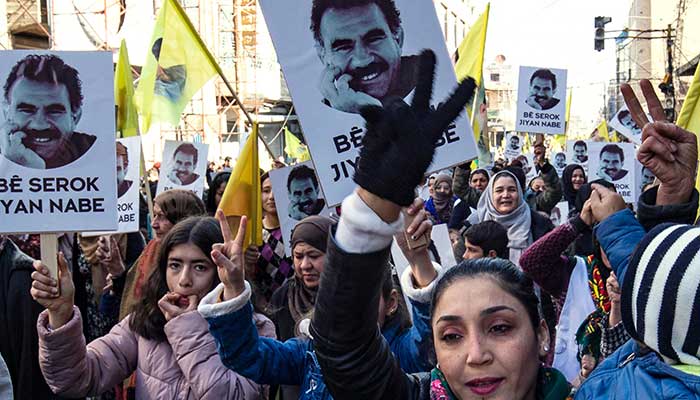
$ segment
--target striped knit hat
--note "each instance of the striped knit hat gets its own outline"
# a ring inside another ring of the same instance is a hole
[[[623,323],[630,335],[662,355],[666,362],[700,365],[700,228],[689,225],[663,224],[656,227],[645,236],[632,256],[621,289],[621,302]]]

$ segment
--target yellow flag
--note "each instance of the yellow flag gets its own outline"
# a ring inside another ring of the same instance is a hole
[[[224,212],[234,235],[237,230],[239,221],[241,216],[247,216],[248,220],[247,230],[243,247],[247,247],[251,244],[262,245],[262,210],[261,187],[259,167],[258,144],[258,127],[257,122],[240,153],[219,205]]]
[[[610,142],[611,140],[609,133],[607,122],[606,120],[603,120],[597,127],[596,129],[598,133],[598,137],[599,136],[603,138],[605,142]]]
[[[568,128],[570,117],[570,113],[572,101],[572,97],[573,89],[569,89],[566,106],[565,113],[565,121],[566,123],[565,126],[567,130]]]
[[[286,126],[284,127],[285,133],[285,151],[290,157],[294,158],[299,162],[308,161],[310,157],[307,146],[301,143],[301,142]]]
[[[677,122],[679,126],[700,136],[700,64],[696,69],[693,80],[688,91],[681,109]],[[700,173],[696,180],[696,188],[700,188]]]
[[[133,78],[125,40],[122,39],[119,54],[118,61],[116,66],[114,82],[114,90],[115,104],[117,108],[116,117],[116,128],[121,137],[127,137],[139,135],[138,116],[134,102],[134,93]]]
[[[174,0],[165,0],[159,12],[150,43],[149,50],[136,93],[138,107],[143,119],[143,131],[147,133],[152,121],[159,121],[177,125],[183,110],[194,94],[217,73],[221,70],[201,39],[178,2]]]
[[[472,77],[475,81],[478,88],[482,86],[484,54],[490,7],[490,3],[487,3],[485,11],[474,23],[458,48],[458,58],[455,67],[456,76],[459,82],[467,77]],[[478,108],[483,100],[476,96],[476,107],[469,105],[466,109],[471,120],[473,113],[478,112]],[[473,126],[474,134],[477,140],[479,139],[481,128],[476,118],[473,118]]]

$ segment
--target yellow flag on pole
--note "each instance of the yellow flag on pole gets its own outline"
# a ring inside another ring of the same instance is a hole
[[[678,118],[677,123],[680,127],[692,132],[697,136],[700,135],[700,64],[696,69],[693,80],[687,93]],[[700,188],[700,173],[696,180],[696,188]]]
[[[284,127],[285,133],[285,151],[291,158],[295,158],[299,162],[308,161],[310,157],[307,146],[301,143],[301,142],[286,126]]]
[[[243,247],[247,247],[251,244],[262,245],[262,206],[258,148],[258,127],[256,123],[240,153],[219,205],[225,214],[234,235],[238,228],[238,222],[241,216],[248,216],[247,230]]]
[[[611,140],[609,133],[608,125],[606,120],[602,120],[596,129],[598,133],[598,137],[599,136],[604,139],[605,142],[610,142]]]
[[[483,67],[486,37],[490,10],[490,3],[487,3],[485,11],[474,23],[458,48],[458,57],[455,66],[455,70],[458,82],[470,76],[475,80],[477,87],[482,87]],[[472,104],[467,107],[468,114],[473,123],[474,135],[478,141],[481,130],[477,119],[472,118],[473,113],[478,112],[479,103],[477,100],[476,105]],[[475,100],[480,97],[476,96]]]
[[[116,128],[118,133],[123,137],[137,136],[139,134],[138,117],[134,101],[134,94],[133,77],[130,64],[125,40],[122,39],[119,52],[118,60],[115,71],[114,86],[114,90],[115,104],[117,108],[116,117]]]
[[[177,125],[183,110],[194,94],[217,73],[221,71],[215,60],[189,20],[185,12],[176,0],[164,0],[158,15],[150,43],[149,50],[136,93],[138,107],[143,119],[143,131],[147,132],[153,120]]]

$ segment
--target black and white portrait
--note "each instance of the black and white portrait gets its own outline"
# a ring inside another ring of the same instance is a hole
[[[182,189],[192,191],[201,196],[204,190],[204,185],[208,151],[208,144],[200,143],[173,141],[168,140],[165,143],[163,151],[162,162],[157,191],[157,195],[169,189]]]
[[[515,129],[522,132],[552,134],[561,134],[565,132],[566,126],[566,120],[567,71],[562,69],[534,67],[520,66],[519,78],[516,123]]]
[[[560,102],[559,98],[555,97],[557,93],[557,77],[550,69],[537,69],[531,76],[529,80],[529,92],[525,103],[532,108],[538,110],[549,110],[556,106]]]
[[[15,63],[6,78],[3,88],[3,109],[4,123],[0,135],[0,152],[7,159],[25,167],[40,169],[51,169],[65,166],[77,160],[92,147],[96,139],[94,134],[78,132],[78,125],[81,120],[84,97],[79,72],[55,54],[30,54]]]
[[[293,101],[304,131],[304,135],[326,203],[337,206],[353,189],[354,162],[359,154],[365,125],[359,110],[368,105],[382,106],[389,98],[400,98],[410,103],[416,86],[418,57],[422,50],[431,48],[436,57],[434,88],[431,105],[435,107],[456,87],[456,76],[433,2],[409,0],[260,0],[260,5]],[[476,158],[478,154],[473,132],[464,112],[444,133],[428,172],[433,172]]]

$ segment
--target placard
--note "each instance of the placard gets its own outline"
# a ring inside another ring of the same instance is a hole
[[[507,135],[505,145],[504,151],[504,155],[509,162],[513,160],[522,154],[523,140],[516,132],[512,132]]]
[[[565,152],[555,152],[552,158],[551,162],[557,173],[559,177],[562,177],[563,172],[568,164],[567,160],[567,156]]]
[[[416,82],[418,54],[424,49],[433,49],[437,59],[434,89],[431,104],[435,106],[449,95],[456,85],[456,77],[432,0],[387,0],[381,8],[374,2],[356,6],[343,6],[341,2],[332,3],[316,0],[261,0],[260,4],[291,94],[324,193],[330,205],[338,205],[354,188],[353,176],[364,132],[364,119],[358,114],[363,105],[378,105],[392,97],[403,97],[408,103],[412,98]],[[470,123],[463,112],[437,142],[437,149],[430,172],[452,166],[477,157],[477,151]]]
[[[567,143],[567,158],[570,164],[576,164],[582,166],[587,175],[588,174],[589,144],[592,141],[575,140],[568,140]]]
[[[562,201],[555,206],[552,210],[550,214],[550,219],[554,226],[559,226],[564,223],[568,222],[569,206],[568,201]]]
[[[116,148],[116,177],[117,197],[118,227],[116,231],[94,232],[85,232],[81,234],[85,237],[135,232],[139,231],[139,196],[141,141],[141,136],[139,136],[117,139]]]
[[[157,195],[167,190],[176,189],[190,190],[196,194],[201,198],[203,194],[206,170],[208,150],[208,144],[173,141],[165,141],[162,162],[163,166],[160,171],[157,193]]]
[[[57,52],[33,51],[1,51],[0,56],[3,86],[8,90],[2,101],[0,137],[0,233],[35,233],[111,230],[117,229],[117,201],[115,181],[115,131],[113,87],[113,68],[111,52]]]
[[[636,159],[634,145],[631,143],[621,143],[589,142],[589,171],[588,178],[589,182],[599,179],[603,179],[614,184],[617,192],[624,198],[627,203],[633,203],[637,201],[639,183],[636,177],[639,163]]]
[[[326,202],[320,187],[318,178],[311,162],[307,161],[295,165],[283,168],[270,170],[269,174],[270,178],[285,248],[285,254],[290,257],[292,256],[290,245],[291,241],[291,232],[299,221],[311,215],[331,216],[331,210],[326,207]]]
[[[522,132],[552,134],[560,134],[565,133],[566,92],[567,70],[561,69],[520,66],[516,123],[516,130]]]
[[[608,122],[608,126],[627,138],[631,142],[641,146],[642,132],[642,127],[639,127],[634,120],[626,105],[623,105],[618,111],[612,119]],[[654,121],[650,114],[646,114],[649,121]]]

